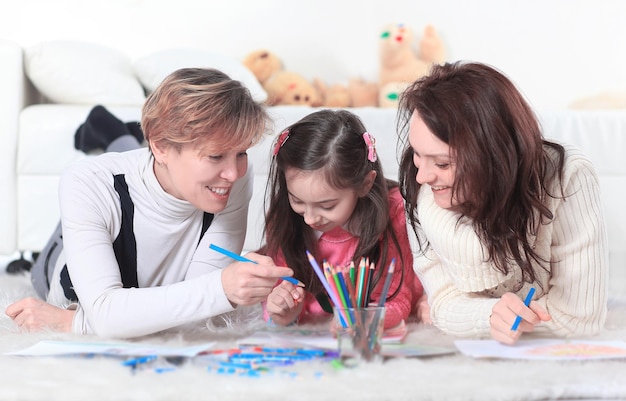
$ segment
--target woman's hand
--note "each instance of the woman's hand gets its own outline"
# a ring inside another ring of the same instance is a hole
[[[70,332],[75,311],[60,308],[38,299],[30,297],[16,302],[8,306],[5,312],[15,323],[20,329],[29,332],[33,331],[50,330],[61,332]]]
[[[266,309],[273,323],[280,325],[287,325],[295,321],[302,309],[305,294],[303,288],[292,284],[286,281],[284,281],[274,288],[267,298]]]
[[[539,323],[550,320],[550,316],[544,308],[536,301],[532,301],[528,307],[524,303],[516,294],[509,292],[504,294],[498,302],[494,305],[490,318],[491,334],[492,338],[502,343],[511,345],[518,341],[523,332],[532,332]],[[518,315],[522,319],[515,332],[511,329]]]
[[[254,253],[250,253],[245,256],[257,263],[245,262],[235,262],[224,269],[222,273],[222,283],[226,296],[233,305],[251,305],[264,301],[270,293],[276,284],[278,279],[283,276],[293,276],[293,271],[289,268],[276,266],[271,258]]]

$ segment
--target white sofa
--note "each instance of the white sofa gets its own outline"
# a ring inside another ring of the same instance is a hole
[[[73,143],[75,130],[85,119],[94,104],[55,104],[44,100],[42,95],[30,83],[24,68],[24,50],[15,44],[0,41],[0,132],[4,144],[0,150],[0,214],[2,221],[0,228],[0,255],[9,255],[19,251],[40,251],[59,220],[57,188],[60,173],[71,163],[84,157],[83,153],[75,149]],[[609,238],[611,275],[610,286],[612,292],[626,293],[626,209],[622,205],[626,197],[626,165],[623,161],[626,150],[626,111],[561,111],[539,110],[538,114],[543,125],[546,137],[574,144],[582,149],[593,161],[599,173]],[[351,110],[362,118],[367,128],[377,139],[377,149],[383,162],[386,175],[397,178],[396,113],[394,109],[372,108],[355,108]],[[255,189],[248,219],[248,234],[245,245],[246,250],[256,249],[261,242],[263,200],[272,135],[250,151],[250,160],[255,172]],[[274,133],[314,110],[308,107],[276,106],[269,109],[275,124]],[[140,106],[104,105],[122,121],[137,121],[140,116]]]

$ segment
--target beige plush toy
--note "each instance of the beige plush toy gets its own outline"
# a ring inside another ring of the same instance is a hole
[[[265,49],[260,49],[250,53],[244,58],[243,63],[255,76],[262,86],[273,73],[283,70],[282,61],[273,53]]]
[[[378,107],[378,84],[374,82],[367,82],[359,78],[354,78],[349,81],[348,85],[339,84],[339,83],[328,86],[320,79],[314,79],[314,85],[321,98],[321,106],[335,108],[358,107]]]
[[[396,108],[398,104],[401,93],[411,84],[407,82],[397,82],[390,82],[385,84],[380,87],[379,91],[378,102],[378,106],[382,108]]]
[[[352,100],[347,87],[340,84],[336,84],[329,86],[322,80],[318,78],[313,80],[313,84],[319,94],[321,106],[333,108],[343,108],[351,106]]]
[[[347,89],[351,99],[351,107],[374,107],[378,106],[379,86],[376,82],[367,82],[359,78],[354,78],[349,81]]]
[[[301,75],[290,71],[278,71],[271,75],[265,82],[263,86],[268,95],[266,102],[269,105],[296,105],[317,106],[321,105],[321,100],[315,87]]]
[[[272,105],[298,105],[317,106],[321,105],[320,97],[315,87],[300,74],[290,71],[284,70],[281,60],[273,53],[265,49],[259,49],[249,54],[244,58],[243,63],[255,76],[259,81],[269,96],[265,104]]]
[[[428,73],[433,63],[441,63],[445,61],[445,49],[443,43],[435,29],[429,25],[425,27],[420,43],[418,53],[413,48],[413,31],[403,24],[391,24],[386,26],[381,35],[379,51],[380,62],[379,81],[380,90],[379,97],[379,107],[397,107],[397,100],[400,92],[409,84]]]

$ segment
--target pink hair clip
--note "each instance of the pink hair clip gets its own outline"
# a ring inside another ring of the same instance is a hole
[[[377,160],[377,156],[375,146],[375,139],[370,133],[366,131],[362,136],[368,148],[368,157],[367,157],[370,162],[374,162]]]
[[[276,156],[281,148],[289,137],[289,129],[285,129],[279,136],[277,140],[273,151],[273,155]]]

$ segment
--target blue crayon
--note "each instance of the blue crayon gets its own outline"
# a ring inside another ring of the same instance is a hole
[[[127,366],[135,366],[137,365],[146,363],[157,359],[157,355],[147,355],[149,356],[144,356],[130,359],[122,362],[122,365]]]
[[[530,303],[535,292],[535,288],[533,286],[529,291],[524,301],[525,306],[528,307]],[[512,331],[516,331],[522,319],[521,316],[518,315],[515,320],[514,323],[511,328]]]
[[[251,369],[252,367],[253,366],[249,363],[232,362],[228,362],[224,361],[225,362],[221,362],[218,364],[222,367],[238,369]]]
[[[231,361],[238,360],[252,360],[263,359],[265,355],[266,354],[260,353],[239,353],[241,354],[232,355],[230,358]]]
[[[266,355],[263,359],[263,361],[298,361],[309,360],[313,358],[311,356],[303,355],[296,355],[288,354],[290,355],[280,354],[276,354],[272,355]]]
[[[176,370],[176,368],[174,367],[160,367],[154,369],[154,372],[159,374],[168,372]]]
[[[254,369],[261,369],[273,367],[277,367],[290,366],[295,364],[295,361],[291,360],[285,360],[283,361],[265,361],[253,362]]]

